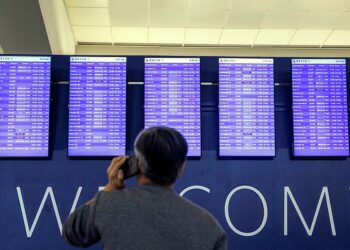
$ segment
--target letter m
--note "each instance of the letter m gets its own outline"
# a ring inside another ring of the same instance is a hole
[[[336,232],[334,220],[332,210],[329,194],[328,189],[327,187],[323,187],[314,215],[310,228],[308,225],[290,189],[287,185],[284,188],[284,235],[288,235],[288,196],[291,201],[304,227],[308,235],[308,236],[312,236],[315,226],[323,200],[325,199],[327,207],[331,230],[333,236],[336,236]]]

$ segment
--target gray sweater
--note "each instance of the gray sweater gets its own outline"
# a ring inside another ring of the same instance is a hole
[[[102,240],[105,250],[119,249],[126,250],[132,249],[153,250],[186,250],[227,249],[227,243],[226,234],[217,221],[205,210],[186,199],[179,196],[173,191],[165,187],[153,184],[124,189],[107,192],[100,191],[92,201],[79,208],[69,216],[63,227],[63,235],[64,239],[73,245],[85,247]]]

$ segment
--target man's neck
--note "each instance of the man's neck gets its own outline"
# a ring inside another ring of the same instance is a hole
[[[151,179],[142,174],[140,174],[136,176],[137,183],[138,185],[142,185],[155,184]],[[173,185],[164,185],[165,188],[173,189]]]
[[[138,185],[142,185],[151,184],[153,183],[150,178],[149,178],[142,174],[140,174],[136,176],[136,178]]]

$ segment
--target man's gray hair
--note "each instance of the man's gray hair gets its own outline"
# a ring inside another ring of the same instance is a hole
[[[145,158],[142,153],[138,150],[137,151],[136,146],[134,149],[135,155],[138,160],[140,165],[141,171],[143,173],[147,172],[148,166],[147,162]]]
[[[150,178],[153,182],[164,185],[172,184],[176,179],[180,170],[186,159],[188,149],[186,140],[181,133],[172,128],[164,127],[151,127],[140,132],[135,141],[134,146],[135,156],[139,159],[141,173]]]

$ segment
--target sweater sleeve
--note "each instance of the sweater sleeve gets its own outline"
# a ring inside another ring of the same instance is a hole
[[[67,242],[74,246],[87,247],[91,245],[100,241],[101,237],[95,225],[95,214],[96,208],[100,194],[99,192],[93,199],[77,209],[71,214],[63,225],[62,236]]]
[[[223,232],[218,239],[215,245],[214,250],[227,250],[227,239],[226,234],[227,233]]]

